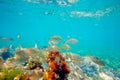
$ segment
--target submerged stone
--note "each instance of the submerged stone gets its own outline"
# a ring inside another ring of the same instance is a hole
[[[5,60],[6,60],[10,57],[14,55],[13,54],[9,52],[3,52],[3,54],[2,52],[0,56]]]
[[[84,73],[85,73],[90,77],[96,76],[98,74],[96,66],[87,64],[84,64],[80,66],[80,67]]]
[[[89,56],[92,61],[97,64],[103,66],[105,66],[105,63],[97,57],[93,56]]]

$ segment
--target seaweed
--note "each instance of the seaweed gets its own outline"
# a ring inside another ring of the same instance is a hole
[[[52,80],[66,80],[66,76],[70,73],[70,70],[66,62],[65,63],[65,59],[63,57],[58,51],[54,50],[50,52],[47,59],[48,64],[50,68],[51,69],[46,71],[46,72],[49,76],[48,75],[48,79]],[[58,77],[59,78],[56,77],[55,79],[56,74]],[[52,79],[50,79],[50,78],[51,78]],[[47,79],[46,78],[46,80],[47,80]]]
[[[24,74],[23,70],[19,69],[14,70],[16,69],[9,69],[11,70],[5,69],[4,68],[1,72],[2,77],[1,75],[0,78],[0,80],[14,80],[14,77],[18,76],[22,77],[23,73]]]

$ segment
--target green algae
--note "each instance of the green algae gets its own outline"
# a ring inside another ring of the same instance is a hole
[[[15,80],[13,79],[17,76],[22,76],[24,74],[23,70],[17,69],[13,69],[7,70],[9,69],[5,69],[1,70],[1,72],[2,76],[0,76],[0,80]]]

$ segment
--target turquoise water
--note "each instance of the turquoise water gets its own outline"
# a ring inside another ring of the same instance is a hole
[[[0,47],[9,46],[11,43],[16,48],[19,43],[24,47],[34,47],[34,44],[37,43],[39,47],[47,46],[48,44],[49,37],[54,35],[58,35],[62,37],[64,41],[68,39],[68,37],[75,38],[79,40],[79,43],[75,45],[71,45],[72,47],[71,51],[77,53],[81,55],[85,55],[88,53],[92,53],[90,54],[98,56],[100,57],[104,60],[111,60],[115,63],[119,63],[120,59],[120,30],[120,1],[118,0],[105,0],[107,1],[101,0],[98,1],[94,0],[78,0],[78,1],[74,3],[70,3],[66,0],[58,0],[60,1],[64,1],[64,4],[59,4],[55,1],[59,1],[57,0],[50,0],[54,2],[49,3],[41,2],[43,0],[0,0],[0,36],[13,38],[15,40],[12,42],[0,41]],[[21,39],[19,41],[17,38],[18,33],[19,34],[21,35]]]

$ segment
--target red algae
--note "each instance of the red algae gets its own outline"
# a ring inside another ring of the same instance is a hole
[[[56,80],[57,79],[56,74],[56,73],[50,70],[46,70],[44,75],[44,79],[47,80]]]
[[[58,79],[61,80],[65,80],[66,76],[70,73],[70,70],[66,62],[65,61],[64,57],[58,52],[58,51],[54,50],[50,52],[47,59],[48,64],[51,70],[51,72],[53,72],[59,77],[55,79],[51,79],[54,80]],[[51,75],[50,72],[49,75]],[[56,59],[57,57],[57,61]]]

